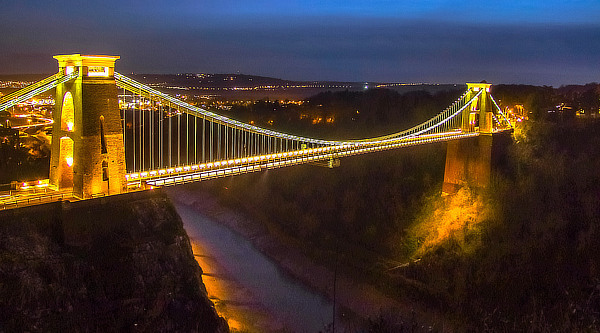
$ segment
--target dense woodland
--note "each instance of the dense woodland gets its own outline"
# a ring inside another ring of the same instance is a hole
[[[392,133],[412,126],[430,118],[448,106],[460,95],[461,91],[457,90],[450,90],[440,91],[433,94],[425,91],[414,91],[401,94],[395,91],[387,89],[372,89],[365,91],[355,91],[323,92],[311,97],[301,105],[265,99],[249,104],[234,104],[226,114],[234,118],[247,122],[253,121],[258,125],[287,132],[330,139],[336,139],[357,138]]]
[[[425,91],[413,91],[402,93],[387,89],[372,89],[365,91],[351,91],[323,92],[309,98],[301,105],[274,100],[264,99],[248,103],[232,103],[227,111],[217,110],[222,113],[245,122],[253,122],[257,125],[288,132],[334,139],[357,138],[391,133],[412,126],[430,118],[452,103],[462,92],[461,88],[433,92]],[[502,107],[512,107],[516,105],[522,105],[531,119],[574,118],[578,110],[585,117],[599,116],[600,102],[600,85],[593,83],[585,85],[563,86],[559,88],[544,86],[510,85],[494,85],[492,93]]]
[[[547,112],[550,111],[559,111],[560,108],[567,108],[561,116],[565,118],[570,118],[574,117],[577,111],[581,111],[586,117],[597,116],[600,108],[600,85],[596,83],[591,83],[584,85],[573,85],[563,86],[556,88],[545,86],[513,85],[501,85],[493,86],[493,95],[503,106],[510,106],[518,104],[523,105],[533,119],[546,119],[553,120],[556,112]]]
[[[512,100],[530,109],[530,120],[516,131],[514,144],[508,148],[506,162],[494,171],[492,183],[485,189],[465,188],[451,197],[440,197],[444,166],[445,146],[441,144],[343,159],[340,168],[328,170],[309,165],[216,181],[197,185],[211,192],[225,204],[242,211],[268,227],[272,234],[285,242],[301,249],[315,260],[377,287],[398,299],[408,298],[431,310],[443,313],[461,330],[542,331],[565,331],[598,330],[600,319],[600,195],[600,153],[596,147],[600,140],[600,122],[591,118],[577,118],[569,114],[550,118],[546,110],[567,95],[546,87],[500,87],[495,97],[510,100],[509,90],[527,89]],[[370,328],[392,332],[408,327],[405,319],[393,316],[371,320]],[[549,92],[552,103],[541,103]],[[577,99],[561,103],[577,103]]]

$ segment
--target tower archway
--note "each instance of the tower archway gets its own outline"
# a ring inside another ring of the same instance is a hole
[[[72,139],[68,136],[64,136],[59,139],[60,143],[59,159],[58,170],[58,181],[57,181],[59,188],[73,188],[73,174],[74,164],[73,149],[74,143]]]

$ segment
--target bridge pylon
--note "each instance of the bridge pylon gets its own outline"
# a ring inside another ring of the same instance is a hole
[[[471,99],[480,93],[479,97],[472,102],[462,114],[461,129],[463,133],[480,132],[478,137],[461,140],[448,141],[447,148],[444,181],[442,191],[445,195],[455,193],[460,187],[466,184],[476,187],[486,187],[490,180],[492,152],[493,117],[492,103],[490,92],[491,84],[485,82],[479,83],[467,83],[468,91],[467,100]]]
[[[53,56],[58,62],[60,72],[66,75],[76,72],[80,74],[74,79],[56,86],[55,106],[53,114],[53,124],[50,171],[50,184],[59,189],[72,188],[74,196],[82,198],[122,193],[125,189],[125,153],[118,97],[118,89],[115,83],[114,72],[114,65],[119,56],[92,55],[71,54]]]
[[[491,84],[484,82],[480,83],[467,83],[468,92],[467,99],[470,99],[481,92],[480,96],[472,102],[470,106],[462,114],[462,132],[479,132],[483,134],[491,134],[493,131],[493,112],[490,92]]]

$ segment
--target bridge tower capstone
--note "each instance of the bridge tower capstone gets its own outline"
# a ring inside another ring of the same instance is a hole
[[[53,56],[58,62],[60,72],[67,75],[76,71],[80,74],[73,80],[60,84],[56,87],[55,106],[53,114],[54,123],[52,137],[50,172],[50,184],[60,189],[72,189],[74,196],[82,198],[121,193],[125,190],[125,153],[117,89],[114,76],[114,65],[119,56],[92,55],[71,54]]]

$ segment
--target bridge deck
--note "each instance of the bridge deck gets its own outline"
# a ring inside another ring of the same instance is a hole
[[[321,161],[373,152],[437,142],[442,142],[469,137],[478,136],[479,132],[465,133],[458,131],[450,132],[419,136],[412,138],[407,138],[395,141],[373,142],[348,145],[330,146],[280,153],[206,163],[189,165],[132,173],[126,175],[128,183],[131,187],[139,186],[144,183],[156,186],[166,186],[211,179],[253,172]]]
[[[276,154],[256,156],[241,159],[218,161],[202,164],[176,167],[137,173],[131,173],[126,175],[128,185],[127,192],[132,192],[151,188],[157,186],[169,186],[261,171],[303,164],[307,164],[337,158],[399,148],[466,138],[481,135],[477,132],[463,133],[454,130],[453,132],[441,133],[388,142],[355,145],[331,146]],[[72,201],[81,199],[73,195],[72,189],[63,189],[59,191],[48,185],[48,179],[33,182],[23,183],[15,190],[0,192],[0,210],[10,209],[64,200]],[[101,196],[105,194],[97,194]]]

